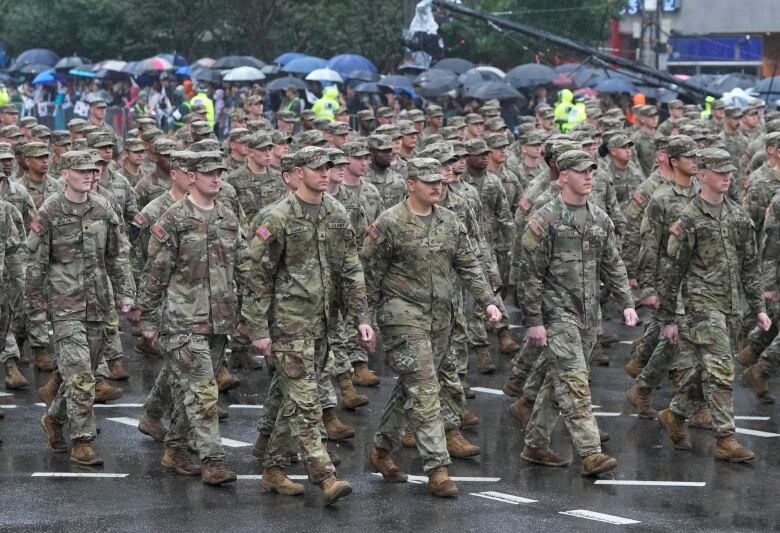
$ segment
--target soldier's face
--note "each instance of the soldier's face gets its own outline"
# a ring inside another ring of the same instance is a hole
[[[442,181],[445,183],[450,183],[454,180],[453,165],[456,159],[452,159],[452,160],[442,163],[441,168]]]
[[[438,202],[441,198],[442,188],[442,181],[426,182],[415,179],[407,179],[407,186],[410,196],[414,198],[419,204],[431,206]]]
[[[268,147],[250,149],[250,155],[255,163],[262,166],[266,166],[270,165],[272,157],[272,150],[270,146]]]
[[[387,149],[383,150],[372,149],[371,152],[374,161],[378,166],[383,168],[389,166],[392,161],[393,153],[391,149]]]
[[[669,114],[671,118],[682,118],[685,111],[681,108],[674,108],[669,110]]]
[[[217,196],[222,185],[221,173],[220,169],[208,172],[195,172],[194,175],[195,176],[193,188],[198,191],[201,195],[212,198]]]
[[[572,193],[577,196],[585,196],[590,194],[592,190],[592,169],[590,168],[581,172],[574,169],[568,169],[561,172],[559,178],[561,185]]]
[[[193,172],[189,172],[179,168],[172,168],[170,172],[172,180],[172,188],[175,188],[179,192],[183,194],[189,192],[193,187],[195,180],[195,175]]]
[[[134,165],[140,165],[143,163],[144,155],[144,151],[126,151],[126,160]]]
[[[6,158],[8,159],[4,159],[0,160],[0,167],[6,175],[6,176],[10,176],[11,173],[13,169],[13,163],[14,159],[12,158]]]
[[[53,148],[54,153],[58,156],[60,156],[66,152],[71,150],[71,145],[69,142],[68,144],[60,145],[54,145]]]
[[[442,127],[443,120],[443,116],[437,116],[435,117],[429,117],[428,120],[429,124],[434,127],[438,128]]]
[[[418,134],[414,133],[412,134],[408,134],[404,135],[401,139],[402,147],[408,150],[412,150],[416,147]]]
[[[85,193],[91,190],[96,172],[95,170],[86,170],[68,169],[62,172],[68,187],[77,193]]]
[[[383,116],[381,117],[377,117],[377,121],[379,125],[391,124],[393,120],[393,116]]]
[[[454,175],[459,175],[464,173],[466,168],[466,161],[463,156],[459,156],[454,162],[452,167]]]
[[[348,169],[350,173],[355,176],[362,176],[366,173],[368,166],[369,160],[369,156],[358,157],[348,156],[349,162]]]
[[[101,181],[102,176],[107,168],[107,163],[101,160],[96,162],[96,166],[98,167],[98,171],[95,172],[93,178],[93,188],[95,188],[97,184]]]
[[[156,165],[166,174],[170,172],[170,156],[168,155],[156,154],[155,159]]]
[[[347,164],[339,164],[334,166],[330,170],[329,178],[332,182],[341,184],[344,180],[344,177],[346,173]]]
[[[703,190],[707,190],[711,193],[716,194],[726,194],[728,191],[730,183],[730,172],[716,172],[710,169],[704,169],[699,171],[699,179]]]
[[[241,159],[246,158],[249,152],[248,143],[231,142],[230,145],[233,156]]]
[[[294,129],[294,123],[281,120],[279,120],[278,123],[278,129],[281,131],[288,133],[292,133]]]
[[[289,144],[286,142],[282,142],[282,143],[274,145],[272,149],[273,155],[278,159],[280,159],[289,152]]]
[[[537,159],[541,156],[542,148],[542,144],[536,144],[532,145],[523,145],[521,148],[522,153],[528,157],[533,159]]]
[[[297,167],[300,173],[301,182],[300,186],[308,189],[314,192],[324,192],[327,188],[329,181],[330,170],[331,166],[327,164],[315,169],[311,168],[307,166]]]
[[[722,108],[719,109],[712,109],[711,113],[712,113],[713,118],[715,118],[722,121],[725,116],[725,110]]]
[[[553,129],[554,125],[554,122],[552,118],[539,118],[539,124],[541,128],[548,131]]]
[[[345,143],[349,141],[349,134],[344,134],[346,135],[332,135],[331,142],[332,146],[335,148],[339,148]]]
[[[473,155],[467,156],[466,161],[469,167],[473,168],[477,170],[483,170],[487,168],[488,164],[489,156],[489,152],[485,152],[485,153],[477,155]]]
[[[26,165],[30,172],[34,174],[39,175],[45,174],[48,170],[49,166],[49,160],[48,156],[43,156],[39,157],[29,157],[25,158]]]
[[[626,163],[631,160],[631,145],[627,145],[623,147],[617,147],[610,149],[610,155],[616,160],[621,163]]]
[[[506,147],[501,147],[499,148],[495,148],[491,149],[490,155],[490,159],[495,163],[499,164],[504,163],[507,159],[507,152]]]
[[[396,138],[391,141],[393,146],[392,151],[393,154],[399,154],[401,149],[403,138],[402,136]]]
[[[466,127],[468,138],[477,138],[481,137],[484,131],[484,123],[477,123],[475,124],[471,124]]]
[[[290,190],[295,191],[300,187],[300,177],[299,173],[294,171],[290,172],[282,172],[282,178],[285,183]]]
[[[90,116],[96,120],[101,121],[105,118],[106,112],[106,108],[104,107],[92,107],[90,110]]]
[[[425,124],[425,122],[423,121],[417,121],[413,123],[416,130],[420,133],[423,131]]]
[[[671,160],[671,164],[672,168],[676,168],[679,172],[686,176],[694,176],[698,172],[697,159],[694,157],[679,157]]]
[[[113,157],[113,147],[109,146],[105,147],[98,148],[98,151],[101,157],[102,158],[107,161],[111,161]]]

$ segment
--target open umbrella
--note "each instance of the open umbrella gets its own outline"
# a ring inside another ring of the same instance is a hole
[[[780,76],[775,76],[762,79],[754,85],[754,92],[762,94],[780,94]]]
[[[108,70],[118,72],[123,72],[129,63],[123,61],[115,60],[105,60],[95,64],[92,67],[94,71],[101,70]]]
[[[391,75],[383,78],[376,84],[381,87],[386,87],[392,89],[411,88],[412,84],[411,80],[405,76],[395,75]]]
[[[331,69],[337,72],[343,77],[355,70],[363,70],[373,72],[378,72],[378,70],[374,64],[368,59],[363,56],[354,54],[343,54],[332,57],[327,64],[327,68]]]
[[[524,98],[518,90],[511,86],[503,82],[485,81],[483,83],[469,87],[464,91],[467,97],[483,100],[496,99],[500,100],[517,99]]]
[[[305,75],[317,69],[326,68],[327,65],[327,61],[321,58],[309,56],[296,58],[286,64],[281,70],[288,73],[302,74]]]
[[[620,77],[616,77],[612,78],[604,79],[597,84],[594,87],[597,92],[604,93],[624,93],[633,94],[639,92],[636,86],[630,80]]]
[[[452,71],[434,68],[418,75],[414,80],[414,84],[422,86],[434,81],[445,80],[453,81],[457,82],[458,76]]]
[[[581,63],[564,63],[554,67],[554,69],[558,74],[572,72],[577,70],[581,67]]]
[[[689,84],[694,85],[702,89],[705,89],[716,80],[716,76],[711,74],[699,74],[691,76],[685,81]]]
[[[216,61],[215,59],[207,57],[205,57],[197,60],[190,65],[191,66],[195,66],[197,65],[209,68],[212,68]]]
[[[279,74],[281,71],[281,66],[280,66],[276,64],[268,64],[261,69],[260,70],[267,76],[273,76]]]
[[[292,86],[299,90],[306,90],[307,88],[306,83],[302,80],[298,78],[290,76],[285,76],[271,81],[266,86],[266,90],[270,92],[279,91],[285,91],[290,86]]]
[[[254,67],[244,66],[232,69],[225,74],[222,78],[223,81],[236,82],[240,82],[259,81],[265,79],[265,76],[260,69]]]
[[[747,89],[756,85],[756,78],[754,77],[739,73],[733,73],[720,76],[717,77],[715,81],[708,86],[708,90],[717,94],[723,94],[737,88]]]
[[[191,77],[192,75],[192,70],[190,66],[183,66],[178,68],[175,72],[177,76],[187,77]]]
[[[473,68],[475,69],[472,69],[482,73],[487,77],[485,78],[493,81],[497,81],[502,80],[506,77],[506,73],[500,69],[496,67],[487,65],[481,65]]]
[[[376,82],[364,82],[359,84],[355,87],[355,91],[360,93],[381,94],[381,91],[378,86]]]
[[[273,63],[283,66],[295,59],[303,57],[306,57],[306,54],[299,53],[295,52],[286,52],[276,57],[273,61]]]
[[[432,98],[447,93],[460,87],[460,83],[457,78],[438,78],[427,82],[419,87],[418,93],[425,98]]]
[[[472,62],[461,58],[445,58],[433,65],[433,68],[453,71],[457,74],[461,74],[471,69],[475,66]]]
[[[212,83],[217,83],[221,82],[223,78],[219,71],[213,69],[207,68],[201,68],[199,69],[194,69],[192,72],[191,77],[199,81],[207,82]],[[253,68],[251,67],[239,67],[242,68]],[[182,67],[185,68],[190,68],[188,67]]]
[[[421,65],[414,63],[405,63],[400,65],[399,65],[397,69],[399,73],[409,75],[416,75],[425,71],[429,69]]]
[[[132,61],[126,63],[120,70],[119,72],[132,76],[137,76],[142,73],[138,69],[140,61]],[[105,69],[108,70],[114,70],[112,69]]]
[[[44,65],[48,67],[53,67],[58,62],[60,58],[54,51],[43,48],[35,48],[33,49],[29,49],[19,54],[15,60],[11,70],[19,70],[26,65],[35,64]]]
[[[496,81],[489,78],[487,74],[482,72],[475,69],[471,69],[463,73],[458,76],[459,83],[465,88],[481,84],[487,81]]]
[[[378,73],[362,70],[355,70],[350,72],[346,77],[349,81],[350,80],[369,82],[373,82],[378,81],[381,77]]]
[[[174,53],[160,53],[155,56],[166,60],[174,66],[177,67],[185,66],[189,64],[187,60],[184,56]]]
[[[24,75],[37,75],[51,68],[51,65],[37,64],[27,64],[17,71]]]
[[[548,84],[552,82],[557,75],[556,71],[552,68],[548,66],[536,63],[530,63],[528,64],[520,65],[513,68],[507,72],[505,80],[515,88],[530,88],[535,86]]]
[[[211,67],[215,69],[224,70],[232,69],[244,66],[248,66],[261,69],[265,66],[264,62],[252,56],[224,56],[217,60]]]
[[[54,69],[47,69],[37,75],[32,81],[33,84],[52,84],[57,82],[58,80],[56,73]]]
[[[160,72],[174,70],[174,65],[167,60],[157,56],[148,58],[138,62],[136,69],[137,72]]]
[[[305,78],[306,80],[323,82],[338,83],[343,83],[343,79],[340,74],[336,71],[329,68],[320,68],[322,69],[317,69],[309,73]]]
[[[58,71],[67,71],[74,68],[80,67],[89,63],[89,60],[82,58],[78,56],[70,56],[61,59],[54,65],[54,69]]]
[[[68,75],[71,76],[89,78],[95,78],[97,73],[91,70],[79,69],[72,69],[68,71]]]

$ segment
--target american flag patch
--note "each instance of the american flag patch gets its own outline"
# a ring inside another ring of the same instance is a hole
[[[262,225],[261,225],[257,228],[256,233],[256,235],[264,241],[269,239],[272,235],[272,233],[266,226]]]
[[[151,232],[154,237],[158,239],[158,241],[163,242],[168,236],[168,234],[163,227],[158,224],[154,224],[151,229]]]
[[[680,220],[676,220],[669,228],[669,232],[673,235],[677,236],[682,232],[682,228]]]
[[[377,229],[375,225],[371,224],[367,229],[368,234],[374,239],[378,239],[381,234],[379,230]]]
[[[525,212],[527,213],[531,208],[532,207],[530,202],[529,202],[527,198],[522,198],[519,202],[518,204],[521,209]]]
[[[543,229],[536,219],[531,219],[528,224],[529,228],[532,232],[538,236],[543,235],[541,234],[545,231]]]
[[[39,233],[43,230],[44,226],[37,220],[39,219],[35,219],[30,223],[30,228],[33,232],[38,233]]]
[[[640,204],[644,204],[646,200],[644,196],[640,191],[636,191],[633,196],[633,198],[636,202]]]
[[[134,223],[139,226],[144,224],[148,221],[147,220],[146,216],[142,214],[144,213],[139,212],[135,215],[134,219]]]

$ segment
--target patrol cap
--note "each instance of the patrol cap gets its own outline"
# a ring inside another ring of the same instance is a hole
[[[441,174],[441,165],[437,159],[420,157],[408,160],[408,179],[415,179],[429,183],[441,181],[443,178]]]
[[[645,117],[653,117],[658,115],[658,111],[656,107],[652,105],[642,105],[636,110],[636,114]]]
[[[156,120],[150,117],[141,117],[137,118],[135,122],[138,127],[145,129],[151,127],[156,127]]]
[[[581,150],[569,150],[560,154],[556,159],[556,161],[559,171],[562,171],[570,169],[581,172],[590,169],[596,170],[598,165],[589,154]]]
[[[300,146],[316,146],[328,144],[321,130],[316,129],[302,132],[298,139]]]
[[[86,139],[82,138],[72,140],[71,149],[74,151],[86,150],[88,148],[87,146]]]
[[[91,154],[93,159],[96,164],[101,163],[104,165],[108,164],[108,160],[107,160],[101,156],[100,152],[97,149],[91,148],[88,150]]]
[[[195,114],[203,114],[207,113],[207,109],[205,105],[201,103],[195,103],[191,105],[191,112]]]
[[[182,120],[184,124],[191,124],[196,121],[200,120],[200,117],[194,113],[190,112],[190,113],[185,114]]]
[[[465,122],[467,125],[478,124],[484,124],[485,120],[483,116],[477,113],[469,113],[465,118]]]
[[[623,111],[619,108],[611,108],[602,114],[610,118],[620,119],[618,120],[622,121],[625,119],[625,115]]]
[[[126,139],[135,138],[139,138],[140,140],[139,133],[140,135],[138,128],[134,128],[126,131],[125,137]]]
[[[428,117],[438,117],[443,116],[443,110],[441,106],[433,104],[432,104],[427,107],[427,108],[426,112]]]
[[[732,164],[730,152],[719,148],[706,148],[701,151],[698,162],[699,169],[708,169],[720,173],[733,172],[737,170],[736,166]]]
[[[384,106],[378,108],[376,112],[376,118],[394,117],[394,112],[391,108]]]
[[[87,124],[82,128],[81,132],[85,138],[88,134],[100,131],[100,127],[91,124]]]
[[[338,121],[330,123],[326,131],[332,135],[338,136],[342,136],[349,135],[350,131],[348,124]]]
[[[626,146],[632,146],[635,144],[625,134],[619,133],[614,135],[613,135],[608,139],[607,144],[607,149],[618,148],[622,148]]]
[[[446,119],[446,126],[456,127],[454,128],[459,129],[466,127],[466,121],[464,117],[460,116],[452,116]]]
[[[246,120],[247,116],[244,110],[240,108],[234,108],[230,113],[230,119],[233,121],[242,121],[242,122]]]
[[[191,129],[194,135],[210,135],[213,131],[213,130],[206,121],[196,121],[191,124]]]
[[[243,143],[247,143],[252,133],[246,128],[235,128],[231,129],[228,135],[229,142]]]
[[[331,161],[335,165],[346,164],[350,163],[346,155],[342,150],[334,148],[327,148],[326,150],[327,154]]]
[[[680,130],[680,134],[690,136],[694,141],[698,141],[706,139],[707,135],[705,132],[695,125],[689,124],[690,125],[683,126]]]
[[[300,118],[303,120],[313,120],[316,118],[316,114],[311,110],[310,109],[306,109],[301,113]]]
[[[488,153],[490,149],[484,140],[480,139],[470,139],[465,142],[464,146],[467,151],[469,156],[477,156]]]
[[[670,136],[660,135],[656,135],[654,139],[654,144],[656,151],[663,151],[665,152],[669,142],[671,138]]]
[[[518,123],[520,127],[526,126],[530,126],[536,129],[536,117],[527,115],[517,116]]]
[[[115,143],[112,138],[111,135],[103,131],[98,131],[100,132],[90,133],[86,138],[88,147],[93,148],[100,148],[104,147],[115,146]]]
[[[23,137],[24,136],[19,127],[15,125],[8,125],[0,128],[0,137],[13,138]]]
[[[81,118],[74,118],[69,120],[67,124],[67,128],[70,132],[77,133],[82,131],[84,126],[88,125],[87,121]]]
[[[189,166],[190,171],[205,173],[212,172],[217,170],[224,171],[228,168],[222,163],[222,154],[217,151],[198,152],[190,161]]]
[[[373,110],[368,109],[370,110],[362,110],[358,111],[357,115],[359,120],[362,121],[370,121],[375,120],[375,118]]]
[[[189,149],[194,152],[198,153],[209,152],[215,152],[213,151],[221,152],[221,146],[219,142],[215,139],[207,138],[191,144]]]
[[[282,173],[286,172],[290,172],[294,169],[295,165],[295,158],[294,154],[286,154],[281,157],[280,163],[280,170]]]
[[[295,153],[295,167],[301,167],[306,166],[313,169],[318,169],[326,165],[332,166],[332,162],[324,148],[316,146],[306,146]]]
[[[346,114],[348,114],[348,111],[346,107],[344,107],[340,106],[333,110],[333,113],[334,117]]]
[[[287,144],[291,143],[293,137],[289,133],[279,130],[275,130],[271,132],[271,140],[274,145]]]
[[[188,129],[184,128],[179,128],[174,135],[175,139],[184,143],[193,143],[194,139],[192,132]]]
[[[27,116],[20,119],[18,124],[20,128],[32,128],[37,125],[38,125],[38,122],[36,118],[31,116]]]
[[[725,108],[725,113],[727,117],[735,119],[740,118],[743,116],[743,111],[741,108],[733,106],[729,106]]]
[[[768,112],[765,115],[765,120],[767,123],[775,120],[780,119],[780,110],[776,110]]]
[[[32,137],[40,138],[43,137],[51,137],[52,133],[50,129],[46,126],[41,124],[37,124],[32,127],[30,133]]]
[[[425,122],[425,114],[421,110],[417,109],[412,109],[407,112],[407,120],[415,123],[418,122]]]
[[[143,131],[142,138],[143,142],[152,143],[158,138],[165,134],[159,129],[155,127],[151,127]]]
[[[391,137],[387,135],[378,134],[374,134],[368,137],[368,146],[370,150],[391,150],[393,146]]]
[[[50,156],[50,152],[47,145],[45,143],[37,142],[29,142],[24,144],[22,148],[22,153],[25,158],[34,158],[46,156]]]
[[[400,120],[397,124],[402,135],[411,135],[419,133],[412,122],[408,120]]]
[[[435,159],[442,165],[455,160],[459,157],[456,155],[451,143],[447,142],[436,142],[428,145],[417,154],[421,158],[430,158]]]
[[[341,146],[341,150],[348,156],[355,157],[364,157],[370,155],[370,152],[368,151],[366,143],[362,141],[350,141],[345,143]]]
[[[765,137],[765,147],[773,147],[777,148],[780,144],[780,132],[774,131],[775,132],[768,133]]]
[[[93,107],[98,108],[105,108],[108,106],[103,98],[98,97],[93,99],[89,102],[89,105],[91,109]]]
[[[14,159],[13,149],[9,143],[0,142],[0,160]]]
[[[13,114],[18,115],[19,111],[18,107],[14,104],[7,104],[0,106],[0,114]]]
[[[163,137],[155,140],[153,144],[153,153],[156,155],[169,156],[171,153],[179,148],[178,143],[174,140]]]
[[[596,143],[594,137],[590,131],[582,129],[572,129],[569,134],[573,140],[578,142],[582,145],[587,145]]]
[[[89,150],[79,150],[77,151],[70,151],[63,154],[60,159],[61,169],[86,170],[92,170],[97,171],[98,169],[91,151]]]
[[[485,129],[490,132],[499,132],[502,130],[507,128],[505,121],[499,116],[493,117],[485,121]]]
[[[123,147],[125,151],[132,152],[141,152],[145,151],[143,143],[140,139],[136,138],[130,138],[125,140]]]
[[[319,130],[321,131],[325,131],[329,126],[331,121],[327,119],[321,118],[323,119],[315,119],[313,122],[314,127]]]
[[[450,126],[444,126],[439,129],[439,134],[446,140],[454,140],[459,139],[459,133],[457,128]]]
[[[667,103],[667,108],[670,109],[683,109],[684,105],[682,101],[678,99],[673,99]]]
[[[295,113],[291,111],[280,111],[277,115],[277,121],[282,121],[290,123],[299,123],[299,118]]]
[[[479,110],[480,114],[484,117],[489,118],[495,118],[500,116],[501,112],[500,108],[487,106],[482,106]]]
[[[502,134],[498,133],[492,133],[494,134],[487,135],[484,139],[487,145],[491,149],[496,149],[505,147],[510,144],[506,136]]]
[[[264,103],[264,97],[260,95],[251,95],[246,98],[246,105],[256,105]]]
[[[171,167],[176,168],[185,171],[189,171],[191,162],[196,156],[195,152],[191,151],[180,150],[176,150],[170,153]]]
[[[598,120],[599,127],[605,130],[614,129],[622,129],[623,123],[622,119],[617,119],[613,117],[603,116]]]
[[[264,131],[271,131],[272,127],[270,123],[267,119],[262,118],[255,120],[247,120],[246,126],[251,132]]]
[[[425,145],[432,143],[441,142],[445,140],[443,136],[439,133],[434,133],[436,134],[431,134],[425,138]]]
[[[536,108],[535,112],[538,117],[542,118],[546,118],[546,119],[554,117],[554,112],[553,108],[546,104],[542,104]]]
[[[461,141],[451,141],[450,143],[456,156],[461,157],[468,155],[468,151],[464,145]]]
[[[543,133],[537,129],[533,129],[527,132],[526,132],[520,136],[520,141],[521,145],[526,145],[530,146],[539,145],[543,144]]]
[[[698,155],[699,151],[698,147],[695,141],[689,137],[684,135],[671,136],[666,151],[669,158],[690,157],[695,157]]]
[[[712,109],[724,109],[727,107],[725,101],[721,99],[719,99],[712,103]]]
[[[564,153],[570,151],[581,151],[581,144],[574,141],[569,138],[566,139],[554,141],[550,148],[550,154],[552,158],[557,161],[560,156]]]
[[[59,146],[63,146],[71,144],[70,132],[66,130],[56,130],[52,132],[52,140],[53,144]]]

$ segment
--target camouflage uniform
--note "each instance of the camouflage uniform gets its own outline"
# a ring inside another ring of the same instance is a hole
[[[649,176],[655,165],[656,160],[655,156],[656,148],[655,150],[654,134],[648,132],[643,129],[638,129],[630,136],[630,140],[634,143],[636,153],[641,169],[645,176]]]
[[[171,179],[168,173],[160,173],[156,165],[154,169],[151,173],[146,174],[136,185],[134,189],[134,193],[138,209],[141,210],[151,201],[165,193],[170,189]],[[153,146],[156,155],[169,156],[174,151],[178,149],[178,144],[174,141],[165,138],[156,139]]]
[[[761,259],[762,284],[766,292],[778,292],[780,274],[780,192],[773,197],[767,209],[762,234],[762,241],[759,247]],[[759,370],[767,377],[775,376],[780,366],[780,338],[778,334],[777,321],[780,316],[780,304],[771,301],[769,308],[772,325],[767,333],[759,328],[752,329],[748,338],[754,354],[761,354],[756,364]]]
[[[641,226],[647,205],[654,192],[668,180],[656,170],[635,189],[625,211],[626,219],[626,226],[622,241],[622,253],[629,279],[636,279],[638,267],[637,263],[642,242],[641,233]]]
[[[0,362],[4,363],[10,359],[19,359],[19,351],[11,327],[16,309],[24,310],[24,304],[23,300],[26,256],[26,249],[23,243],[23,234],[20,229],[24,227],[21,215],[13,205],[0,199],[0,355]]]
[[[752,174],[742,204],[747,211],[757,229],[756,239],[760,238],[760,232],[764,225],[764,218],[766,210],[774,194],[780,191],[780,172],[766,165]],[[778,141],[778,145],[780,145],[780,133],[776,133],[771,135]],[[756,175],[759,171],[760,175]]]
[[[27,190],[35,203],[36,208],[39,208],[46,199],[55,194],[63,190],[63,184],[61,181],[54,179],[49,176],[45,176],[42,182],[36,182],[31,179],[30,174],[26,172],[15,182]]]
[[[363,178],[363,182],[373,185],[379,192],[385,206],[391,207],[403,201],[407,196],[406,185],[401,173],[396,170],[389,167],[384,169],[378,167],[372,162]]]
[[[615,191],[616,199],[621,211],[624,211],[627,207],[635,190],[642,184],[645,179],[641,170],[629,161],[628,166],[623,169],[619,169],[610,161],[608,164],[600,166],[599,173],[605,176],[610,180]]]

